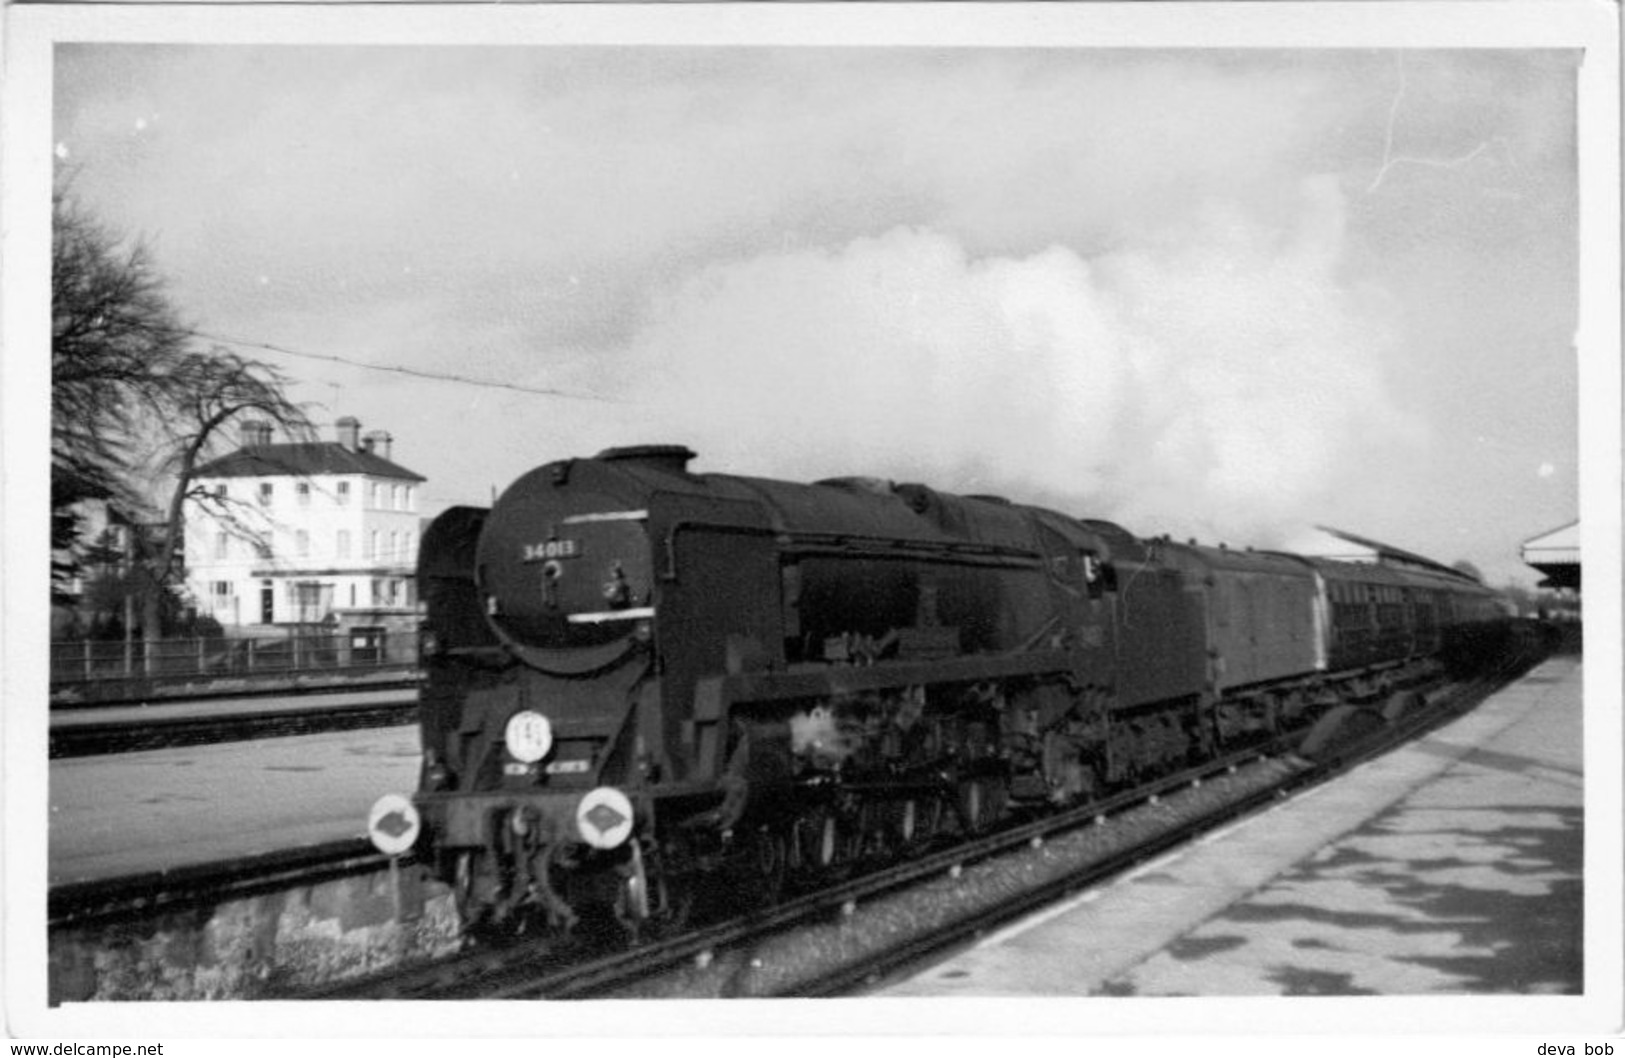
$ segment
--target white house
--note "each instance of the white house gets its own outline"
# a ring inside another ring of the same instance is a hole
[[[409,621],[416,603],[413,581],[418,543],[420,487],[426,478],[391,461],[391,436],[378,430],[361,437],[359,421],[347,416],[336,423],[337,441],[273,444],[268,423],[245,423],[239,449],[196,470],[195,479],[206,498],[187,505],[185,551],[189,590],[201,609],[229,628],[281,625],[399,626]]]

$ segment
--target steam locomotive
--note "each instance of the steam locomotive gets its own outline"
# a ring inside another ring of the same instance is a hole
[[[1118,526],[986,496],[952,496],[921,485],[851,477],[806,484],[689,471],[694,453],[681,446],[641,446],[548,463],[520,477],[489,509],[450,508],[424,532],[417,575],[424,602],[419,858],[452,889],[470,931],[569,927],[584,915],[611,916],[634,928],[678,914],[696,890],[730,876],[771,897],[789,880],[825,876],[865,857],[905,852],[943,835],[982,832],[1013,811],[1071,804],[1310,720],[1341,703],[1383,701],[1475,663],[1500,645],[1507,626],[1496,594],[1450,570],[1344,562],[1137,538]]]

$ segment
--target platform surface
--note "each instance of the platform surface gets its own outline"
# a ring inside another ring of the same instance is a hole
[[[53,760],[49,763],[48,884],[115,877],[365,836],[368,811],[380,795],[415,790],[420,758],[418,728],[401,726]]]
[[[1550,659],[1454,723],[1331,783],[1149,864],[1126,878],[1039,913],[878,994],[916,996],[1127,996],[1576,994],[1582,992],[1582,835],[1583,831],[1581,663],[1573,656]]]

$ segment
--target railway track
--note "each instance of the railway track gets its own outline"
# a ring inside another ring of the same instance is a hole
[[[154,716],[133,720],[101,721],[90,720],[53,727],[49,735],[49,755],[52,759],[257,739],[401,725],[414,722],[417,714],[416,693],[404,692],[398,700],[322,710],[308,705],[241,713],[194,716]]]
[[[421,683],[421,674],[409,668],[398,672],[348,677],[330,675],[319,671],[295,670],[286,674],[250,679],[230,679],[154,685],[144,682],[137,687],[107,686],[130,682],[116,678],[80,684],[53,684],[50,695],[51,709],[65,714],[131,706],[170,704],[212,700],[330,694],[343,692],[416,688]]]
[[[1324,782],[1462,714],[1533,663],[1527,657],[1495,675],[1430,695],[1397,696],[1380,706],[1343,706],[1294,739],[1220,759],[1097,803],[1015,826],[835,885],[777,906],[620,950],[551,941],[518,942],[504,947],[479,948],[423,966],[408,967],[301,995],[302,999],[605,998],[780,996],[826,996],[850,993],[1083,889],[1090,887],[1293,793]]]
[[[357,838],[229,860],[52,887],[47,895],[48,930],[87,929],[152,919],[165,914],[215,906],[234,900],[310,885],[332,879],[387,870],[389,860],[364,839]]]

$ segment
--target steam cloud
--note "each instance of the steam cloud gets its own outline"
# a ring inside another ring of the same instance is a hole
[[[701,453],[701,468],[802,479],[852,473],[923,481],[952,492],[997,492],[1083,516],[1112,518],[1147,536],[1163,532],[1271,546],[1318,517],[1342,477],[1374,469],[1345,465],[1356,432],[1376,432],[1403,447],[1420,436],[1385,391],[1378,355],[1387,341],[1382,298],[1341,284],[1343,201],[1332,180],[1305,181],[1297,224],[1285,234],[1265,229],[1234,209],[1211,207],[1195,225],[1087,260],[1059,245],[1024,258],[971,259],[955,239],[939,231],[903,228],[831,249],[792,250],[714,265],[663,292],[633,347],[633,377],[642,378],[662,436],[683,440]]]

